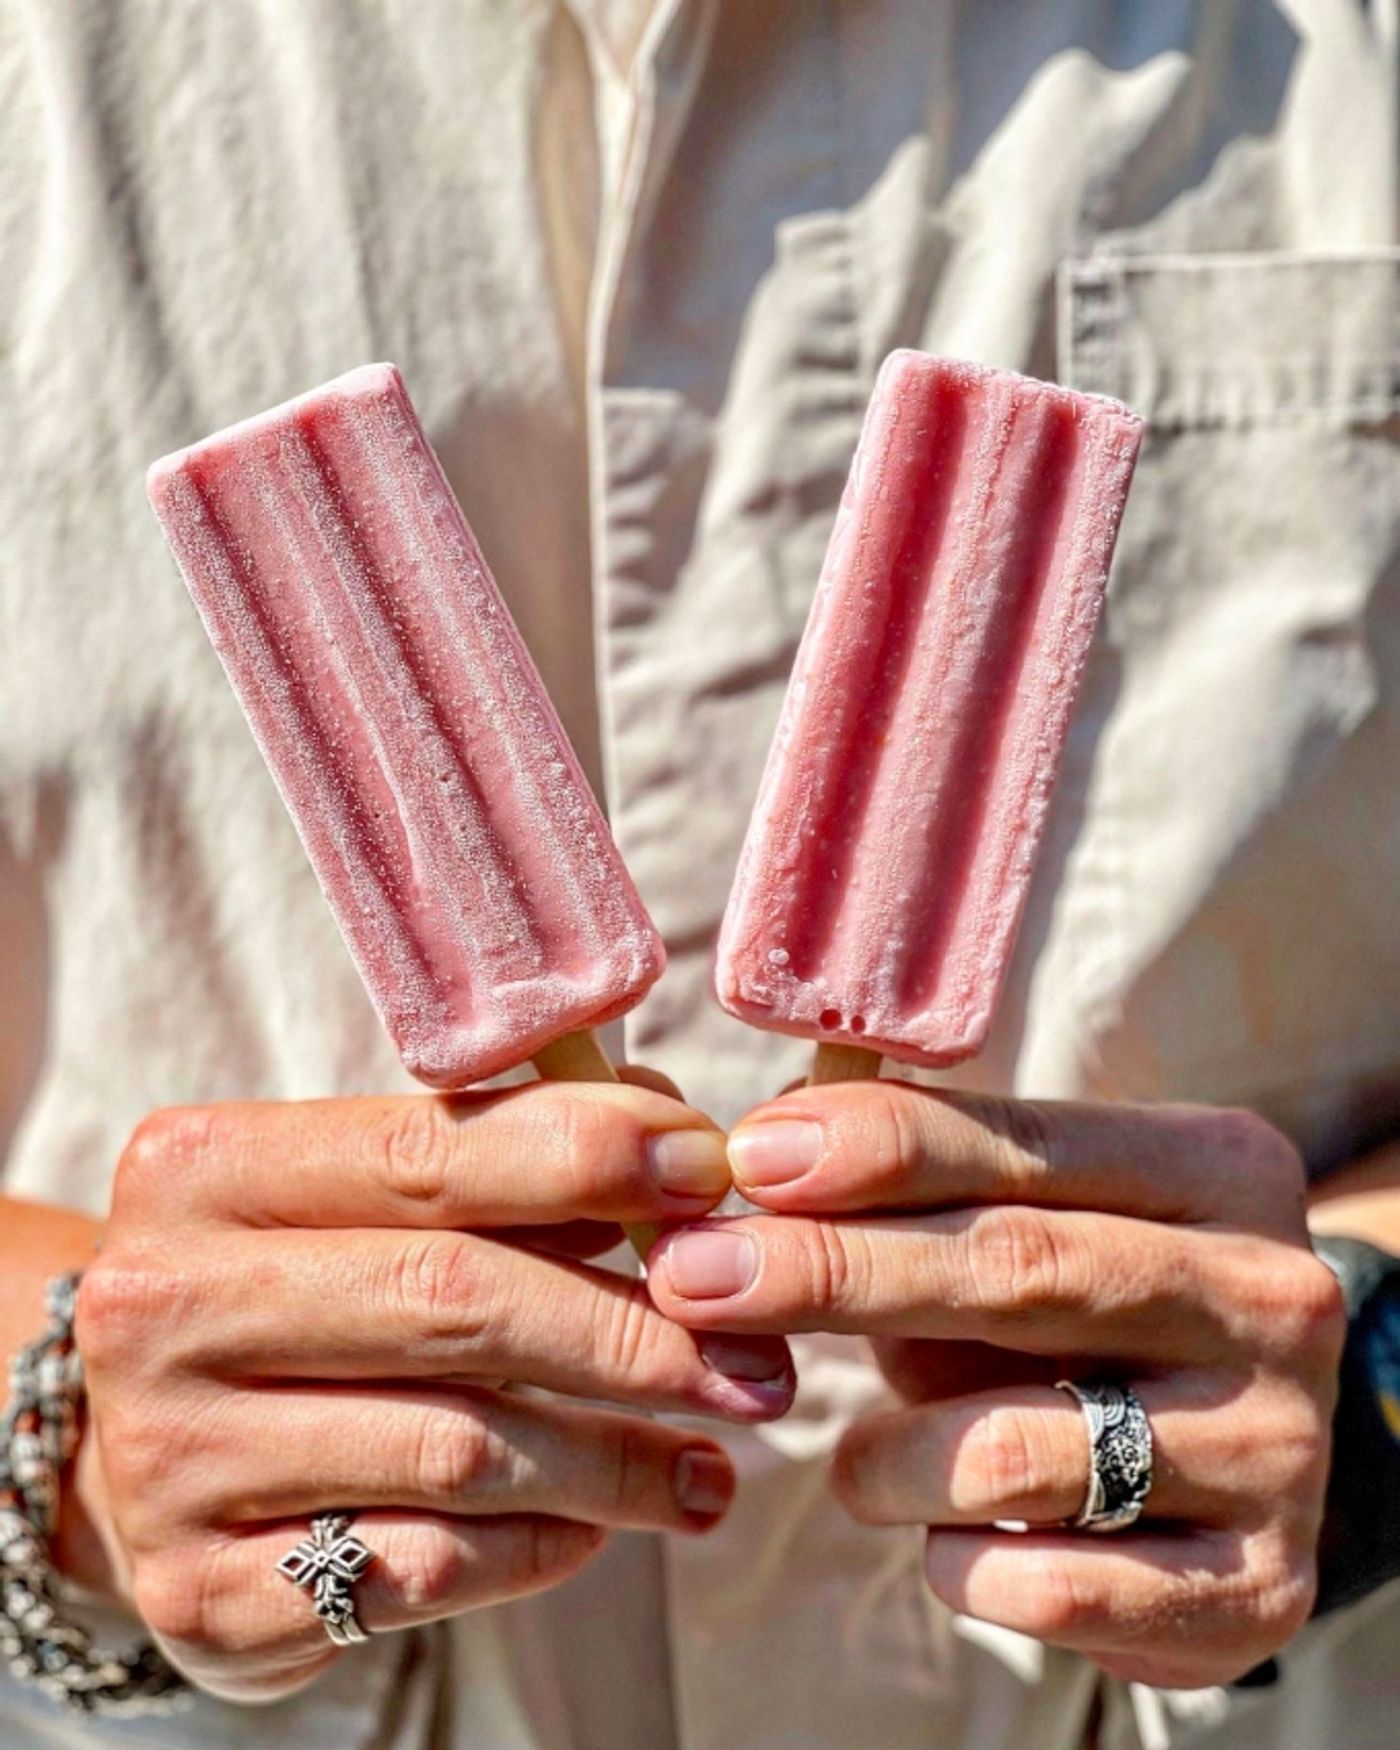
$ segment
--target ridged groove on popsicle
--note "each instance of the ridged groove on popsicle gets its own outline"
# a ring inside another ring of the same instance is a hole
[[[900,354],[882,372],[762,786],[721,941],[719,988],[727,1007],[761,1024],[928,1062],[954,1062],[979,1046],[1019,916],[1074,692],[1098,607],[1123,489],[1136,452],[1137,424],[1124,410],[1046,387],[1028,393],[1024,379]],[[1020,523],[1021,486],[1035,486],[1046,514]]]
[[[391,366],[368,369],[156,466],[151,491],[188,580],[370,988],[409,1068],[437,1086],[462,1085],[520,1061],[556,1033],[599,1023],[631,1005],[661,969],[660,947],[626,879],[567,741],[537,689],[532,669]],[[524,846],[547,880],[532,885],[509,846]],[[281,549],[275,576],[252,556]],[[476,773],[494,782],[488,810]],[[394,572],[405,552],[410,578]]]
[[[943,539],[933,545],[915,540],[898,592],[909,603],[904,672],[893,687],[883,751],[868,803],[874,815],[898,821],[894,839],[877,847],[878,863],[865,879],[877,884],[892,926],[868,972],[857,980],[846,1000],[857,1012],[922,1011],[955,1041],[967,1037],[974,1022],[949,986],[948,952],[969,942],[961,920],[983,917],[978,902],[986,896],[967,878],[984,822],[998,790],[1021,787],[1022,750],[1003,735],[1034,622],[1043,563],[1065,505],[1064,489],[1073,454],[1073,423],[1055,403],[1014,403],[1003,389],[974,409],[963,439],[974,463],[965,500],[953,495]],[[1038,481],[1047,498],[1046,519],[1019,521],[1015,512],[1025,486]],[[840,918],[833,946],[838,954],[868,922],[848,913]],[[943,894],[963,889],[965,902],[956,908],[937,903]],[[887,487],[898,498],[902,482]]]
[[[1050,586],[1024,601],[1019,670],[1006,698],[1000,728],[1000,745],[1007,763],[1007,780],[989,787],[967,858],[964,919],[984,917],[984,930],[954,929],[944,952],[943,1001],[971,1051],[985,1040],[999,983],[988,969],[1005,970],[1028,892],[1031,872],[1045,825],[1076,696],[1101,608],[1122,499],[1135,460],[1140,427],[1125,427],[1109,413],[1088,421],[1065,410],[1069,438],[1060,487],[1060,513],[1045,560]]]

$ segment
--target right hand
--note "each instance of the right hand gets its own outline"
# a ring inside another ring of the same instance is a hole
[[[99,1256],[80,1286],[76,1328],[90,1395],[77,1487],[111,1557],[115,1581],[179,1667],[203,1688],[232,1699],[271,1699],[300,1687],[337,1657],[305,1595],[273,1571],[317,1511],[358,1508],[355,1530],[377,1555],[355,1591],[359,1619],[370,1632],[416,1625],[559,1583],[590,1560],[615,1526],[703,1532],[723,1516],[735,1483],[728,1459],[715,1443],[655,1420],[501,1390],[506,1382],[631,1406],[759,1422],[784,1412],[794,1389],[789,1355],[781,1339],[698,1338],[655,1311],[640,1283],[577,1261],[617,1241],[616,1223],[690,1220],[714,1206],[728,1186],[722,1135],[696,1112],[648,1087],[536,1083],[497,1094],[216,1106],[156,1112],[140,1125],[122,1157]]]

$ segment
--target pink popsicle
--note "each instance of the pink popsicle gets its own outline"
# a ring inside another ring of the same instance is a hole
[[[563,730],[392,364],[365,367],[154,464],[147,485],[154,508],[381,1017],[410,1072],[435,1088],[456,1089],[520,1063],[632,1007],[659,975],[665,956]]]
[[[722,929],[717,974],[719,999],[732,1014],[762,1027],[933,1067],[966,1059],[984,1044],[1011,955],[1139,444],[1143,423],[1124,406],[1006,373],[901,350],[887,360],[878,379],[761,786]]]

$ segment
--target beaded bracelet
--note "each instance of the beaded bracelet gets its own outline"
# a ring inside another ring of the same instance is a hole
[[[95,1647],[88,1631],[67,1619],[47,1546],[57,1521],[60,1476],[78,1441],[83,1368],[72,1337],[78,1274],[50,1282],[46,1297],[49,1325],[38,1339],[18,1352],[11,1365],[11,1398],[0,1421],[0,1653],[14,1677],[35,1686],[72,1711],[83,1714],[128,1716],[170,1711],[188,1698],[188,1684],[152,1645],[115,1655]]]

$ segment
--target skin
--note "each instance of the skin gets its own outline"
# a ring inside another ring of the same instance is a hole
[[[139,1612],[196,1681],[231,1698],[265,1700],[301,1686],[334,1659],[301,1593],[269,1581],[269,1567],[305,1528],[305,1508],[377,1499],[359,1525],[381,1557],[357,1591],[365,1623],[381,1628],[448,1615],[555,1583],[591,1559],[617,1522],[701,1529],[733,1485],[727,1469],[710,1472],[711,1508],[689,1512],[674,1496],[676,1446],[652,1424],[503,1396],[502,1378],[537,1378],[588,1395],[712,1410],[740,1421],[780,1413],[793,1388],[785,1349],[769,1336],[748,1352],[727,1337],[715,1358],[731,1371],[772,1377],[725,1384],[682,1333],[646,1315],[638,1289],[568,1261],[612,1243],[616,1220],[686,1219],[713,1205],[728,1174],[689,1202],[657,1188],[646,1143],[662,1131],[715,1135],[700,1115],[645,1090],[533,1089],[467,1099],[212,1107],[152,1115],[123,1154],[107,1229],[79,1214],[0,1198],[0,1347],[8,1353],[36,1332],[44,1281],[103,1252],[81,1295],[79,1335],[91,1382],[90,1410],[53,1552],[61,1570]],[[832,1469],[836,1493],[862,1520],[929,1525],[929,1583],[952,1606],[1080,1650],[1115,1674],[1186,1687],[1236,1676],[1282,1644],[1307,1612],[1341,1322],[1330,1277],[1308,1254],[1299,1166],[1286,1142],[1248,1114],[977,1102],[882,1082],[802,1091],[755,1109],[730,1140],[740,1184],[769,1214],[734,1223],[758,1242],[758,1280],[728,1299],[678,1295],[668,1267],[679,1238],[658,1247],[651,1287],[659,1307],[694,1330],[864,1330],[907,1408],[853,1426]],[[993,1517],[1061,1518],[1077,1508],[1088,1452],[1077,1411],[1051,1388],[1062,1370],[1087,1373],[1107,1357],[1133,1377],[1153,1417],[1158,1459],[1152,1521],[1110,1539],[989,1532]],[[1316,1201],[1315,1225],[1400,1247],[1400,1149],[1332,1177]],[[760,1185],[751,1137],[784,1119],[815,1124],[821,1151],[805,1173]]]
[[[618,1222],[671,1222],[709,1210],[730,1185],[722,1135],[701,1115],[654,1088],[535,1084],[495,1095],[216,1106],[157,1112],[140,1124],[117,1168],[111,1213],[79,1293],[76,1332],[88,1383],[88,1418],[58,1553],[64,1566],[137,1610],[176,1663],[205,1689],[234,1700],[268,1700],[299,1688],[342,1655],[327,1641],[305,1594],[272,1573],[314,1512],[356,1504],[356,1531],[379,1557],[355,1589],[360,1619],[370,1632],[420,1624],[558,1584],[595,1557],[616,1528],[702,1533],[722,1519],[735,1487],[731,1463],[715,1442],[645,1414],[673,1410],[745,1424],[783,1413],[793,1392],[790,1358],[782,1340],[700,1340],[654,1310],[639,1283],[582,1261],[619,1241]],[[72,1264],[92,1230],[49,1216]],[[29,1213],[32,1242],[46,1217]]]
[[[1328,1178],[1312,1193],[1310,1223],[1313,1232],[1362,1238],[1392,1253],[1400,1254],[1400,1144],[1380,1149],[1341,1173]]]
[[[836,1450],[831,1484],[850,1512],[870,1524],[927,1526],[926,1572],[933,1591],[954,1609],[1083,1653],[1115,1677],[1180,1688],[1230,1682],[1272,1654],[1303,1624],[1312,1604],[1344,1314],[1337,1282],[1310,1249],[1303,1168],[1288,1142],[1253,1114],[1198,1108],[1036,1104],[956,1096],[886,1080],[799,1089],[748,1114],[729,1141],[736,1184],[763,1213],[675,1229],[652,1251],[648,1287],[658,1308],[695,1331],[864,1334],[905,1406],[856,1423]],[[1083,1500],[1089,1440],[1077,1405],[1054,1381],[1105,1373],[1131,1380],[1152,1420],[1157,1458],[1149,1518],[1109,1537],[1064,1528]],[[1393,1160],[1389,1177],[1369,1164],[1341,1227],[1385,1244],[1400,1200]],[[1008,1518],[1041,1527],[1023,1535],[993,1526]],[[1349,1193],[1344,1179],[1332,1187],[1334,1211]]]

